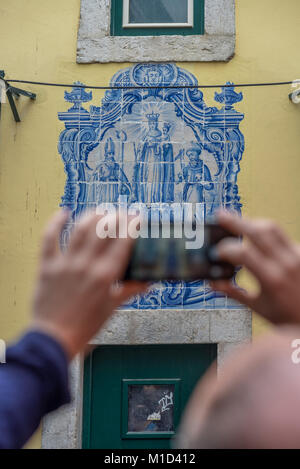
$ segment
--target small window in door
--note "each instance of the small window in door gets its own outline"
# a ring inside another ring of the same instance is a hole
[[[148,436],[160,438],[171,438],[174,434],[176,425],[178,425],[179,417],[179,409],[180,379],[150,379],[140,380],[122,379],[123,388],[122,438],[150,438]]]
[[[134,36],[177,35],[192,35],[204,33],[204,0],[112,0],[111,27],[111,34],[115,36]]]

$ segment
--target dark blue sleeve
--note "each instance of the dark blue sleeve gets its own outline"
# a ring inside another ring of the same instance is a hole
[[[43,333],[31,331],[26,334],[14,345],[7,349],[6,363],[0,365],[0,448],[21,448],[37,428],[43,416],[47,413],[70,401],[68,386],[68,365],[67,358],[63,349],[54,339]]]

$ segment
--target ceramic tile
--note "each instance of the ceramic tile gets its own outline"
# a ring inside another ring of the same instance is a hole
[[[197,89],[183,89],[181,85],[194,85],[198,82],[191,73],[173,64],[137,64],[126,69],[120,69],[111,80],[111,86],[158,86],[153,89],[107,90],[99,106],[93,102],[93,94],[76,82],[72,90],[65,93],[65,99],[71,105],[68,111],[58,113],[59,120],[66,126],[59,136],[58,149],[63,161],[66,178],[65,190],[61,205],[72,210],[72,221],[63,232],[61,242],[63,247],[67,245],[70,231],[85,210],[94,210],[99,203],[112,202],[117,209],[121,195],[130,203],[143,202],[150,208],[158,207],[162,211],[162,206],[173,202],[198,204],[204,207],[205,219],[209,221],[220,206],[240,213],[241,207],[237,178],[244,149],[244,138],[238,126],[245,116],[234,109],[234,105],[242,100],[242,93],[235,91],[232,84],[214,93],[217,106],[211,107],[206,106],[203,92]],[[235,303],[211,291],[206,282],[180,283],[165,282],[159,285],[154,285],[148,293],[130,300],[123,308],[162,309],[174,308],[179,309],[218,308],[225,304],[234,309]],[[178,88],[158,88],[161,86],[179,86]]]

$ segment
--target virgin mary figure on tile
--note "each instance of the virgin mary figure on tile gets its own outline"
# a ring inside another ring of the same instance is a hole
[[[97,204],[106,203],[117,203],[120,195],[130,195],[131,189],[130,184],[124,172],[120,166],[115,160],[115,146],[111,136],[106,140],[105,147],[105,156],[104,161],[97,166],[92,175],[91,180],[91,195],[90,200]]]
[[[148,130],[144,138],[141,150],[138,154],[139,158],[135,167],[134,182],[135,194],[134,198],[139,202],[148,203],[158,203],[164,201],[163,189],[164,179],[163,157],[162,144],[162,132],[159,130],[158,125],[159,114],[157,114],[152,111],[152,113],[146,115],[148,122]]]

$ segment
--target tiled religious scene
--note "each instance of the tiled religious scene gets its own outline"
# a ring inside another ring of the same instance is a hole
[[[192,87],[198,84],[197,79],[189,72],[172,64],[138,64],[128,68],[122,69],[112,77],[110,85],[121,89],[107,90],[100,106],[86,104],[93,99],[92,93],[74,84],[73,90],[65,92],[65,100],[72,104],[68,112],[60,112],[58,116],[65,126],[59,137],[58,149],[64,164],[66,176],[65,192],[62,198],[62,206],[71,209],[72,221],[66,228],[62,238],[62,244],[67,243],[70,230],[86,209],[94,209],[103,202],[118,204],[121,196],[126,197],[128,204],[145,203],[149,207],[162,207],[173,202],[203,204],[205,218],[209,219],[220,206],[240,212],[241,206],[237,182],[241,159],[244,151],[244,138],[239,128],[244,116],[233,108],[235,104],[243,99],[242,93],[235,92],[233,83],[214,94],[219,107],[210,107],[205,104],[202,90]],[[163,282],[154,285],[146,295],[137,297],[123,307],[127,309],[170,309],[241,308],[225,297],[211,291],[207,282]]]

